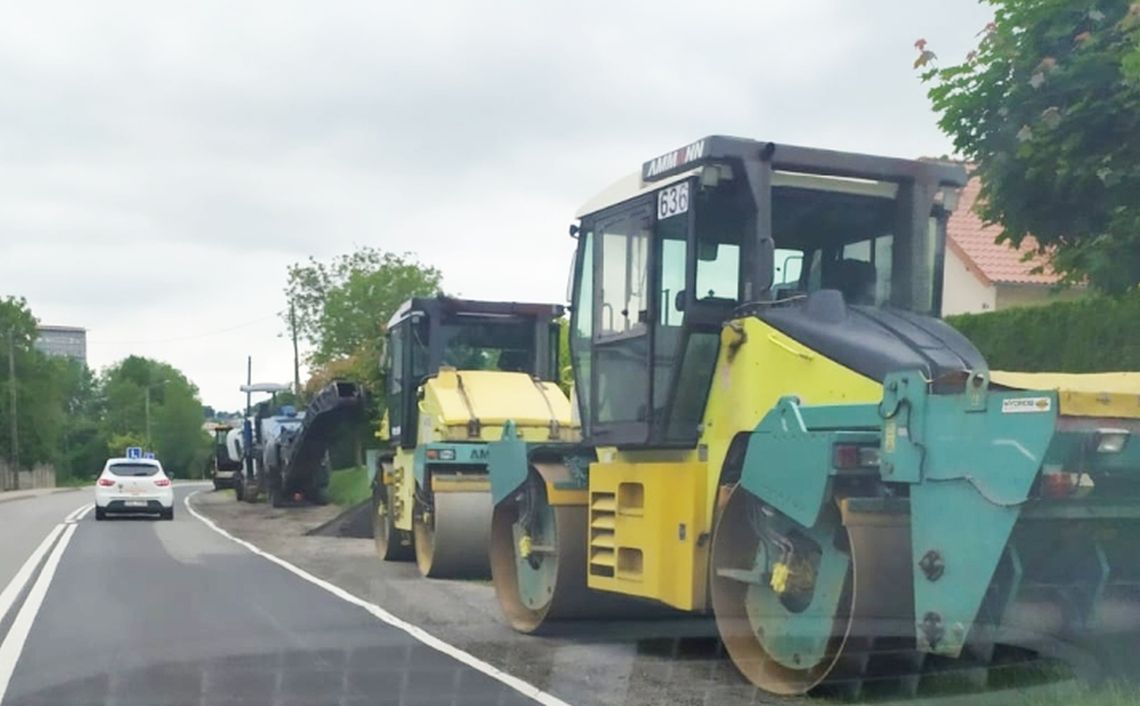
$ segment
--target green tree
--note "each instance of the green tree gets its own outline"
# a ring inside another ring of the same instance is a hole
[[[203,428],[203,411],[197,388],[180,371],[166,363],[139,356],[130,356],[104,371],[100,381],[105,408],[103,426],[113,453],[122,453],[122,449],[132,445],[147,447],[154,451],[165,467],[181,477],[200,477],[210,450],[210,438]],[[149,406],[149,431],[147,416]]]
[[[307,262],[289,267],[285,292],[287,300],[295,306],[297,333],[312,346],[310,361],[319,364],[351,356],[365,350],[375,349],[385,323],[403,301],[414,296],[430,296],[439,292],[442,276],[438,270],[418,262],[409,254],[397,255],[368,246],[349,254],[338,256],[327,264],[310,257]]]
[[[411,254],[398,255],[367,246],[352,253],[339,256],[327,263],[312,259],[289,267],[285,292],[287,300],[294,305],[297,333],[312,347],[307,359],[313,370],[307,389],[312,391],[334,377],[347,377],[366,384],[374,394],[382,392],[378,362],[384,326],[402,302],[414,296],[432,296],[440,292],[442,275],[436,268],[419,263]]]
[[[0,379],[3,383],[0,387],[0,457],[6,461],[12,457],[10,428],[11,422],[10,391],[15,385],[18,435],[17,441],[19,466],[26,468],[41,463],[55,463],[58,457],[61,433],[65,422],[63,403],[64,392],[55,374],[56,368],[50,358],[34,348],[38,323],[23,298],[5,297],[0,300]],[[10,378],[9,351],[14,355],[15,381]]]
[[[106,456],[125,456],[129,448],[142,448],[146,446],[146,441],[143,435],[139,433],[126,433],[122,434],[113,434],[108,438],[106,446]]]
[[[933,84],[928,92],[942,129],[950,135],[958,152],[974,163],[984,191],[978,212],[986,221],[1003,227],[997,241],[1020,245],[1029,234],[1036,239],[1039,251],[1067,283],[1087,282],[1107,292],[1121,292],[1140,284],[1140,3],[1127,0],[985,0],[994,7],[995,20],[984,29],[980,43],[960,64],[938,67],[936,54],[921,39],[917,44],[923,80]]]
[[[103,409],[96,377],[83,362],[67,358],[53,358],[51,362],[55,368],[54,377],[61,387],[63,411],[66,419],[60,439],[59,455],[56,464],[57,480],[63,482],[70,478],[91,478],[98,474],[107,455],[108,438],[101,421]]]

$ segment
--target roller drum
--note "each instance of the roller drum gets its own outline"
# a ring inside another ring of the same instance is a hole
[[[495,507],[492,514],[490,556],[492,578],[504,616],[515,630],[525,633],[540,633],[550,630],[558,621],[593,619],[632,619],[661,616],[665,613],[659,606],[626,595],[590,589],[586,584],[588,508],[583,505],[551,505],[547,502],[545,484],[538,471],[532,471],[530,478],[515,494]],[[535,468],[556,477],[560,464],[536,464]],[[529,558],[522,558],[520,544],[525,531],[530,551]],[[527,513],[527,522],[520,522],[520,513]]]
[[[464,578],[469,579],[488,578],[491,574],[488,552],[490,537],[492,504],[490,492],[481,491],[438,492],[433,495],[433,506],[429,513],[424,506],[418,506],[413,519],[415,552],[418,566],[423,576],[431,578]]]

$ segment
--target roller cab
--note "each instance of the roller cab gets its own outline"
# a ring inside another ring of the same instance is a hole
[[[423,574],[433,577],[476,577],[489,575],[487,548],[491,508],[487,470],[487,442],[501,437],[506,420],[515,419],[515,428],[527,439],[562,442],[578,438],[568,400],[556,383],[559,305],[467,301],[441,297],[409,300],[388,325],[385,363],[388,381],[388,405],[380,436],[391,451],[383,456],[374,494],[374,533],[381,556],[387,559],[415,558]]]

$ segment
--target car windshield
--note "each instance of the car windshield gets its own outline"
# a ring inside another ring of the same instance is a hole
[[[108,472],[115,476],[124,477],[143,477],[156,475],[160,467],[154,464],[132,463],[117,463],[111,464],[108,468]]]

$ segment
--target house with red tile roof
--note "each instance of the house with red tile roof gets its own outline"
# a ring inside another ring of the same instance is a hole
[[[985,312],[1019,306],[1046,304],[1061,300],[1073,299],[1083,295],[1083,290],[1070,288],[1056,292],[1057,275],[1047,269],[1041,275],[1030,272],[1043,261],[1037,256],[1023,261],[1024,254],[1035,249],[1036,244],[1031,237],[1024,240],[1020,248],[1013,248],[1007,243],[997,244],[995,240],[1000,231],[1000,227],[984,224],[974,210],[980,191],[980,180],[972,177],[960,193],[958,205],[948,221],[943,283],[942,315]]]

